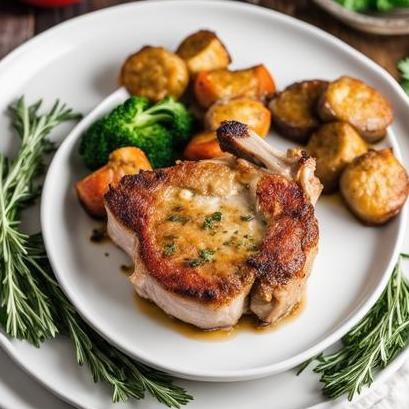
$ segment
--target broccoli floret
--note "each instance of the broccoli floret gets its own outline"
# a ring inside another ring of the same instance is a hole
[[[178,150],[187,142],[192,133],[193,121],[192,115],[187,111],[184,105],[170,98],[166,98],[152,106],[145,97],[132,97],[117,107],[110,113],[93,124],[82,137],[80,147],[80,152],[87,167],[91,170],[97,169],[107,163],[109,155],[115,149],[126,146],[136,146],[143,150],[148,157],[153,167],[163,167],[173,164]]]

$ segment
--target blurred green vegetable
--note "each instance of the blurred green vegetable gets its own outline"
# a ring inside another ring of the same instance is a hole
[[[383,12],[385,11],[389,11],[396,8],[409,7],[409,0],[335,0],[340,4],[346,8],[350,10],[359,12],[374,11],[379,11]]]
[[[408,95],[409,95],[409,56],[405,58],[400,60],[397,64],[398,69],[401,75],[401,81],[400,83],[403,88]]]
[[[81,140],[80,151],[86,165],[90,170],[94,170],[106,164],[110,153],[116,149],[127,146],[136,146],[145,152],[154,168],[168,166],[173,164],[179,150],[181,150],[192,134],[193,120],[192,116],[186,109],[184,105],[168,97],[153,105],[144,97],[132,97],[117,107],[113,111],[96,122],[86,131]]]

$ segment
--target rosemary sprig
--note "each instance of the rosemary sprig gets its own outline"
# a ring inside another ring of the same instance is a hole
[[[46,338],[55,337],[57,333],[69,335],[75,350],[76,358],[79,365],[88,365],[95,382],[103,381],[113,388],[113,401],[123,401],[129,398],[143,399],[147,391],[160,402],[170,407],[178,408],[193,398],[183,389],[173,384],[171,378],[166,374],[132,360],[108,343],[84,322],[61,290],[52,272],[40,234],[28,236],[19,229],[21,211],[40,194],[40,188],[34,179],[41,174],[44,168],[42,162],[44,156],[52,147],[46,136],[57,124],[80,117],[64,105],[57,101],[49,112],[43,115],[38,114],[41,102],[27,107],[22,97],[11,109],[13,125],[21,139],[21,145],[15,161],[10,162],[0,153],[0,323],[10,336],[27,340],[37,346]]]
[[[326,396],[334,399],[346,393],[349,400],[361,392],[362,388],[372,384],[375,371],[384,368],[407,346],[409,339],[409,284],[403,276],[400,259],[395,267],[391,278],[382,295],[366,316],[349,332],[343,337],[341,349],[331,354],[323,353],[309,361],[301,368],[299,373],[312,361],[315,365],[313,371],[321,375],[320,380],[323,384],[323,391]],[[409,254],[401,254],[401,257],[409,258]]]
[[[48,113],[44,115],[39,115],[40,101],[27,108],[22,97],[9,109],[13,119],[13,126],[21,140],[21,145],[16,159],[11,163],[0,153],[0,300],[0,308],[5,310],[2,314],[6,316],[6,332],[13,337],[26,339],[37,346],[46,338],[54,337],[58,330],[53,320],[50,308],[50,301],[39,284],[38,278],[31,274],[28,254],[26,249],[28,236],[19,230],[20,212],[27,204],[38,196],[40,190],[34,183],[35,178],[40,174],[43,168],[43,155],[49,151],[52,145],[46,137],[53,128],[63,122],[78,118],[72,111],[57,101]]]
[[[77,361],[80,366],[86,364],[89,368],[95,382],[103,381],[113,388],[113,402],[124,401],[130,398],[143,399],[146,390],[160,402],[170,407],[178,408],[193,398],[182,388],[173,384],[171,379],[167,374],[150,368],[145,365],[132,360],[108,343],[83,321],[61,290],[53,275],[40,233],[29,237],[27,247],[32,272],[43,279],[43,284],[45,288],[45,292],[53,302],[53,316],[59,327],[59,331],[69,336],[74,346]]]

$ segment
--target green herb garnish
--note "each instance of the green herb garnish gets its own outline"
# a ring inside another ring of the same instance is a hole
[[[373,381],[374,371],[384,368],[408,345],[409,337],[409,283],[403,276],[400,259],[395,267],[386,289],[367,315],[350,331],[342,339],[342,347],[334,353],[324,353],[308,361],[300,367],[299,373],[303,370],[312,362],[316,365],[313,370],[321,376],[320,380],[323,384],[323,393],[333,399],[347,393],[349,401],[359,393],[365,385],[370,386]],[[401,254],[401,257],[409,258],[408,254]]]
[[[40,195],[41,187],[35,183],[36,177],[44,173],[43,160],[46,153],[50,151],[51,145],[46,136],[59,124],[80,117],[64,105],[57,101],[49,112],[43,115],[39,114],[40,102],[28,107],[21,97],[11,109],[13,126],[21,140],[21,145],[15,160],[11,161],[0,153],[0,324],[11,337],[27,340],[38,347],[45,339],[55,337],[57,333],[66,334],[71,339],[78,365],[87,365],[95,382],[101,381],[112,387],[113,401],[125,401],[129,398],[143,399],[148,392],[160,402],[170,407],[178,408],[193,398],[183,389],[173,384],[169,376],[136,361],[130,358],[107,342],[80,317],[61,289],[54,276],[45,251],[41,234],[28,235],[20,231],[21,211]]]
[[[192,259],[187,259],[185,260],[185,264],[186,266],[194,268],[202,265],[205,262],[201,259],[199,258],[196,258]]]
[[[169,257],[176,253],[177,247],[175,242],[171,242],[164,245],[163,251],[163,255],[166,257]]]
[[[255,216],[251,214],[247,214],[249,215],[244,215],[240,216],[240,218],[242,221],[246,221],[247,222],[255,219]]]
[[[185,260],[185,264],[189,267],[198,267],[206,263],[213,261],[215,252],[215,250],[209,249],[201,249],[197,251],[199,256],[198,258],[188,259]]]
[[[396,8],[409,7],[409,0],[337,0],[342,6],[350,10],[359,12],[378,11],[384,12],[392,10]]]
[[[213,257],[215,253],[215,250],[209,249],[203,249],[199,250],[199,257],[206,262],[209,262],[213,260]]]
[[[219,211],[213,213],[210,215],[206,216],[203,222],[202,227],[202,228],[206,230],[210,230],[214,228],[215,227],[215,223],[220,222],[222,219],[222,213]]]

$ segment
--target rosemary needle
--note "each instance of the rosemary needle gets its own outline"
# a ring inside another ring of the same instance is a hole
[[[20,231],[20,213],[40,194],[40,186],[34,182],[44,169],[43,163],[44,155],[53,148],[46,136],[59,124],[80,117],[64,105],[57,101],[48,113],[39,115],[40,101],[28,107],[22,97],[10,109],[13,126],[22,141],[15,161],[10,161],[0,153],[0,324],[10,336],[26,340],[37,346],[45,339],[55,337],[57,333],[68,335],[72,342],[78,364],[88,366],[95,382],[101,381],[111,386],[113,391],[113,401],[123,401],[131,398],[142,399],[147,391],[160,402],[170,407],[178,408],[193,398],[182,388],[173,384],[172,379],[166,374],[148,367],[131,359],[108,343],[83,321],[61,290],[52,272],[40,234],[29,236]]]
[[[342,345],[338,351],[330,354],[323,353],[307,362],[301,367],[299,373],[312,362],[315,364],[313,371],[321,375],[320,380],[323,385],[323,391],[326,396],[334,399],[346,393],[349,400],[361,392],[362,388],[366,385],[371,386],[375,371],[384,368],[407,346],[409,339],[409,284],[403,276],[400,259],[395,267],[388,284],[382,295],[366,316],[349,332],[342,338]],[[400,258],[409,258],[409,254],[402,253]]]

